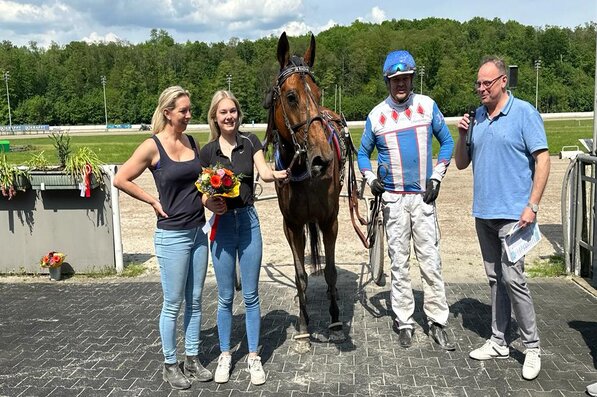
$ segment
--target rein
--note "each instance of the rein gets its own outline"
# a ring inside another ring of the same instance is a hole
[[[361,226],[369,225],[368,224],[367,220],[363,218],[360,214],[358,203],[358,187],[354,165],[354,156],[357,152],[348,129],[348,127],[345,127],[345,132],[344,137],[346,145],[346,149],[348,166],[348,175],[347,192],[351,222],[355,231],[365,248],[369,249],[369,239],[366,237],[357,224],[356,220],[358,220]]]

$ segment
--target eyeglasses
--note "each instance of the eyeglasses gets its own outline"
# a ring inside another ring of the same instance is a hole
[[[505,76],[506,75],[502,74],[492,80],[478,81],[475,82],[475,88],[477,89],[481,88],[481,85],[484,89],[488,89],[491,88],[496,81]]]

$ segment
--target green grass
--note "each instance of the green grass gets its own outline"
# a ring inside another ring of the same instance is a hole
[[[74,275],[75,277],[86,278],[93,278],[93,279],[116,276],[124,278],[128,278],[140,276],[144,274],[145,270],[143,264],[133,262],[129,263],[125,263],[123,271],[121,274],[117,274],[115,267],[107,267],[99,268],[87,273]]]
[[[584,148],[578,140],[582,138],[593,138],[593,120],[589,119],[581,120],[548,120],[544,122],[550,155],[558,156],[564,146],[578,146],[580,150],[584,151]],[[455,125],[450,125],[449,129],[456,143],[458,137],[458,132]],[[434,139],[433,148],[434,157],[436,155],[440,145]],[[360,134],[359,139],[360,142]]]
[[[552,255],[545,259],[540,259],[535,261],[532,265],[528,266],[525,271],[529,277],[533,278],[538,277],[557,277],[566,275],[565,264],[563,256],[559,255]]]
[[[121,274],[117,274],[115,267],[108,266],[99,268],[95,268],[88,273],[74,274],[62,273],[62,279],[66,280],[72,277],[83,280],[86,278],[95,279],[99,279],[109,277],[131,278],[141,276],[144,274],[146,269],[142,263],[132,262],[130,263],[125,263],[123,271]],[[0,273],[0,278],[7,277],[15,277],[13,276],[21,277],[25,280],[39,278],[46,278],[48,277],[47,273],[27,273],[24,268],[18,269],[20,270],[6,273]]]
[[[71,136],[71,145],[74,151],[83,146],[87,146],[97,153],[99,158],[106,164],[121,164],[127,160],[138,145],[150,135],[142,134],[120,135],[111,135],[107,133],[102,135],[76,136]],[[579,146],[583,150],[578,140],[580,138],[592,138],[593,130],[593,120],[560,120],[546,121],[545,124],[550,154],[557,156],[563,146]],[[7,160],[14,164],[23,164],[35,154],[45,150],[45,155],[51,164],[58,164],[56,152],[49,137],[45,136],[11,140],[9,136],[0,136],[1,139],[10,141],[11,150],[7,155]],[[203,146],[208,141],[208,132],[194,132],[190,134]],[[363,128],[353,128],[350,133],[357,148],[360,143]],[[459,137],[456,127],[451,125],[450,130],[455,140]],[[434,155],[436,155],[439,147],[438,143],[434,139]],[[263,139],[265,131],[259,131],[255,134]]]

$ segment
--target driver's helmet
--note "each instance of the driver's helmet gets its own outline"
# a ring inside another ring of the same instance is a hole
[[[390,52],[387,56],[383,66],[383,72],[384,80],[388,83],[390,78],[400,75],[407,74],[414,74],[416,70],[416,65],[414,59],[410,53],[405,50],[398,50]]]

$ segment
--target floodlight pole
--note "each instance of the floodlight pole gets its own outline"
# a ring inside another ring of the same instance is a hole
[[[597,67],[595,70],[595,80],[594,103],[594,107],[593,112],[594,116],[593,125],[593,138],[592,155],[595,155],[597,152]],[[597,52],[596,54],[596,62],[597,60]],[[597,48],[597,41],[596,43],[596,50]],[[596,39],[597,37],[597,32],[596,34]]]
[[[105,90],[106,82],[106,78],[103,74],[101,77],[101,82],[103,86],[104,105],[105,111],[105,123],[106,131],[108,128],[107,107],[106,94],[106,88]]]
[[[228,91],[232,90],[231,89],[231,85],[232,75],[230,74],[229,73],[226,77],[228,85]]]
[[[9,77],[10,79],[9,71],[5,71],[3,75],[4,81],[5,79],[6,89],[7,99],[9,118],[9,129],[11,133],[14,133],[12,129],[11,109],[10,106],[9,90],[8,83]]]
[[[423,65],[421,66],[420,67],[420,72],[419,70],[420,78],[420,94],[423,94],[423,78],[425,74],[425,66]]]
[[[536,73],[536,91],[535,106],[538,111],[538,86],[539,70],[541,67],[541,60],[539,59],[534,62]]]

